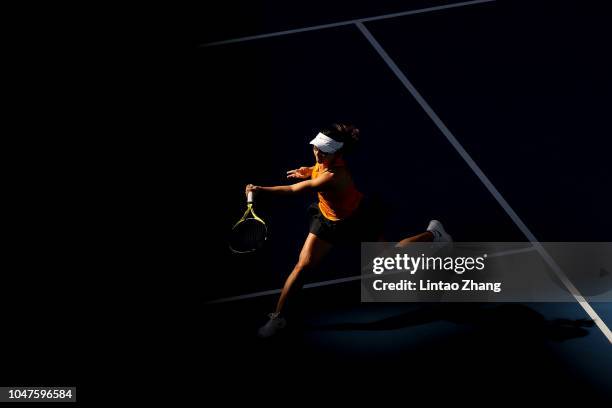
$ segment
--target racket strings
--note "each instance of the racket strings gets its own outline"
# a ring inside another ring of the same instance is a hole
[[[244,220],[233,229],[230,244],[231,249],[237,252],[250,252],[261,248],[266,240],[267,228],[262,222],[252,218]]]

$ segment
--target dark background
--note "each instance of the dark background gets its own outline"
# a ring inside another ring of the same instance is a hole
[[[163,6],[82,10],[82,19],[69,18],[75,9],[62,10],[63,20],[50,20],[43,9],[18,35],[26,39],[20,54],[35,55],[35,62],[22,64],[26,79],[43,97],[33,99],[47,115],[18,117],[38,136],[22,138],[8,179],[18,181],[18,192],[11,197],[17,233],[10,235],[11,266],[5,276],[2,303],[5,314],[3,373],[5,384],[76,384],[84,394],[111,383],[186,384],[227,399],[268,400],[279,389],[292,392],[294,398],[316,398],[325,389],[346,398],[383,398],[376,390],[388,389],[402,397],[420,391],[431,398],[452,400],[493,394],[495,401],[532,393],[529,400],[604,399],[609,388],[609,345],[596,327],[556,331],[547,323],[556,318],[583,319],[587,316],[576,304],[515,305],[508,308],[424,311],[409,306],[361,305],[352,285],[307,292],[311,322],[331,328],[292,334],[279,342],[261,344],[253,335],[275,303],[270,297],[229,305],[207,306],[208,300],[280,287],[296,257],[307,230],[306,207],[314,197],[259,198],[256,209],[271,228],[270,244],[259,255],[236,258],[227,250],[227,233],[244,209],[244,184],[285,184],[285,170],[312,163],[308,142],[319,129],[336,120],[351,120],[362,130],[363,144],[349,162],[362,191],[380,197],[386,206],[388,240],[395,240],[422,231],[432,217],[442,220],[457,241],[522,241],[524,236],[353,25],[210,48],[199,47],[208,42],[446,4],[442,1],[227,2],[170,9]],[[601,1],[501,1],[365,24],[540,241],[610,241],[610,132],[608,114],[611,97],[610,14]],[[356,275],[349,260],[356,248],[342,248],[306,281],[311,282]],[[612,311],[608,304],[594,304],[596,311],[609,323]],[[356,322],[380,322],[364,328]],[[70,109],[59,102],[69,98]]]

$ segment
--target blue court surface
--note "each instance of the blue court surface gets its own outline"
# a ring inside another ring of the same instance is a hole
[[[358,187],[386,204],[386,240],[395,241],[422,231],[431,218],[441,219],[456,241],[566,241],[570,242],[611,241],[610,103],[612,99],[611,16],[599,2],[513,1],[426,1],[382,2],[367,6],[347,3],[328,6],[319,2],[250,7],[248,24],[232,24],[229,11],[219,16],[221,29],[195,33],[191,64],[197,123],[193,137],[205,137],[206,154],[222,159],[224,166],[205,161],[194,170],[211,176],[205,188],[224,200],[200,221],[213,223],[223,238],[244,210],[244,185],[286,185],[285,171],[314,163],[308,142],[320,127],[337,120],[349,120],[361,129],[362,145],[349,162]],[[265,248],[257,254],[238,256],[230,252],[225,239],[205,244],[216,261],[203,263],[197,273],[205,275],[201,293],[206,369],[223,383],[291,384],[298,372],[317,372],[308,383],[295,383],[296,395],[329,389],[360,395],[425,392],[437,400],[493,395],[495,404],[512,397],[528,401],[554,401],[578,398],[583,401],[610,401],[612,390],[612,307],[610,303],[451,304],[361,303],[359,282],[349,278],[359,275],[359,248],[338,248],[306,280],[299,322],[277,338],[261,340],[255,334],[275,305],[279,289],[295,263],[308,229],[306,208],[316,197],[261,197],[257,203],[257,214],[266,220],[271,234]]]

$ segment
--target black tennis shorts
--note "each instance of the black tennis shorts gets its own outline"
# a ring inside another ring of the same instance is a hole
[[[337,221],[333,221],[324,217],[319,208],[318,202],[311,204],[308,208],[308,213],[310,220],[310,227],[309,231],[319,238],[324,240],[333,244],[351,244],[363,242],[371,242],[378,241],[383,231],[383,227],[384,223],[382,207],[379,202],[364,196],[357,210],[347,218]]]

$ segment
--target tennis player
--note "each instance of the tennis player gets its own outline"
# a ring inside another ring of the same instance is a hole
[[[359,139],[359,130],[349,123],[334,123],[329,128],[321,130],[311,142],[316,163],[311,167],[302,167],[287,172],[288,179],[304,179],[306,180],[289,185],[267,187],[250,184],[246,186],[246,192],[282,194],[295,194],[307,192],[317,192],[318,202],[309,206],[310,228],[296,264],[286,280],[274,313],[270,313],[268,322],[259,329],[259,337],[271,337],[287,325],[283,312],[286,301],[302,287],[300,278],[310,269],[315,268],[335,245],[342,243],[382,241],[383,218],[381,209],[356,188],[344,157],[357,147]],[[450,238],[439,221],[431,220],[426,232],[400,241],[396,246],[405,246],[412,242],[450,241]]]

